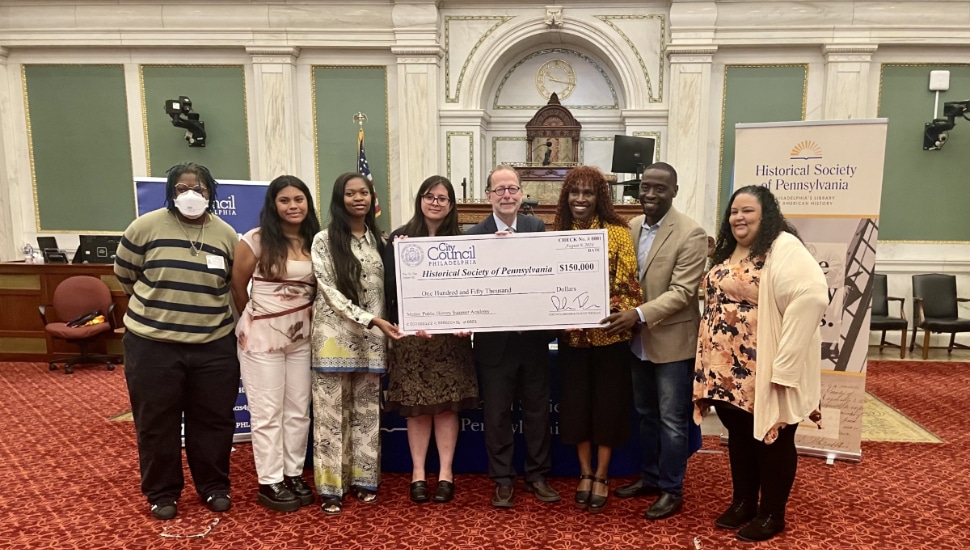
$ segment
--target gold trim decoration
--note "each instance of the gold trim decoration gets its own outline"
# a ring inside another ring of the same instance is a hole
[[[31,338],[23,337],[19,338],[13,337],[0,338],[0,353],[20,353],[43,354],[48,353],[46,338]]]
[[[33,146],[33,140],[27,87],[26,68],[32,66],[55,67],[120,67],[124,78],[124,64],[106,63],[32,63],[30,64],[21,64],[21,72],[22,90],[25,114],[32,188],[34,208],[35,228],[39,232],[58,234],[76,234],[80,233],[94,235],[120,235],[122,232],[112,231],[80,229],[64,230],[50,230],[41,228],[39,200],[37,190],[36,170]],[[127,97],[127,82],[124,90]]]
[[[666,45],[666,17],[662,14],[641,15],[594,15],[594,17],[611,27],[630,48],[634,54],[640,66],[644,76],[649,94],[648,99],[649,103],[661,103],[663,99],[664,64]],[[651,80],[645,63],[638,49],[627,35],[615,24],[610,20],[642,20],[645,19],[659,19],[661,28],[659,49],[660,59],[658,70],[659,74],[658,81],[658,94],[654,95]]]
[[[611,142],[615,139],[612,137],[598,136],[596,137],[580,137],[579,144],[578,160],[577,164],[584,165],[585,163],[584,157],[585,153],[585,142],[590,141],[607,141]]]
[[[471,191],[474,187],[474,132],[466,131],[446,131],[446,170],[448,179],[452,179],[451,137],[467,137],[469,141],[468,150],[469,156],[468,169],[469,171],[468,184]]]
[[[722,211],[721,188],[725,133],[726,93],[726,88],[728,77],[728,72],[730,68],[773,68],[802,67],[804,72],[802,94],[801,120],[805,120],[807,105],[807,89],[809,65],[808,63],[802,64],[725,64],[722,79],[722,97],[720,129],[720,141],[718,161],[717,192],[717,201],[715,213],[715,223],[722,221],[718,219]]]
[[[41,290],[41,285],[40,276],[36,274],[0,274],[0,289],[7,290]]]
[[[497,150],[496,152],[497,143],[501,141],[504,142],[529,142],[527,137],[492,136],[491,157],[492,163],[490,169],[498,166],[497,157]],[[518,162],[520,161],[503,161],[503,164],[507,163]]]
[[[879,244],[947,244],[966,245],[970,244],[970,241],[959,241],[941,240],[937,241],[923,240],[887,240],[879,239]],[[938,66],[937,64],[932,66]]]
[[[388,99],[389,95],[388,84],[387,65],[313,65],[310,67],[311,73],[311,106],[313,130],[313,147],[316,194],[318,205],[322,203],[320,180],[318,119],[316,95],[316,79],[317,69],[382,69],[384,74],[384,82],[385,116],[383,121],[387,146],[386,156],[387,170],[387,214],[390,219],[391,205],[391,174],[393,169],[391,164],[390,153],[389,119],[390,115]],[[319,216],[322,224],[325,209],[319,207]]]
[[[481,45],[497,28],[514,18],[513,16],[444,16],[444,53],[445,75],[445,103],[458,103],[464,76],[470,61]],[[494,21],[498,21],[479,38],[472,48],[464,61],[456,84],[454,96],[451,96],[450,65],[450,22],[455,21]]]
[[[145,67],[158,68],[183,68],[187,67],[196,68],[239,68],[242,72],[244,125],[246,133],[246,143],[248,179],[252,179],[253,170],[250,146],[250,132],[248,112],[248,91],[246,75],[246,65],[242,64],[139,64],[139,73],[141,92],[142,119],[145,137],[146,164],[150,177],[152,172],[148,126],[146,94],[145,96],[144,71]]]
[[[492,108],[498,110],[538,110],[546,105],[499,105],[498,100],[507,81],[519,66],[532,59],[542,55],[551,54],[571,55],[579,58],[593,66],[601,75],[607,83],[613,100],[613,105],[568,105],[569,110],[609,110],[620,109],[618,99],[613,82],[605,71],[596,61],[582,53],[562,48],[552,48],[541,50],[531,53],[514,64],[503,76],[494,96]]]
[[[654,139],[655,143],[652,162],[657,162],[660,160],[661,142],[662,144],[661,135],[662,135],[660,131],[635,131],[632,135],[636,137],[649,137]]]

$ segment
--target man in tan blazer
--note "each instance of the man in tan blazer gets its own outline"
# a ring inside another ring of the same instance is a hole
[[[688,455],[688,435],[692,411],[692,386],[700,316],[697,298],[698,286],[706,267],[707,238],[704,230],[695,222],[671,207],[678,190],[676,170],[668,164],[660,162],[647,167],[642,177],[639,198],[644,214],[630,221],[631,233],[636,250],[644,303],[635,309],[615,313],[604,319],[608,334],[634,328],[634,337],[630,345],[635,356],[632,372],[635,405],[641,419],[640,434],[643,457],[641,479],[616,491],[616,496],[621,498],[645,495],[660,495],[643,516],[652,520],[668,517],[679,511],[683,503],[682,488]]]

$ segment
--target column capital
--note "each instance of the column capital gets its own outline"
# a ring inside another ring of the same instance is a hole
[[[850,44],[844,45],[828,44],[822,46],[822,52],[826,62],[870,62],[872,55],[878,50],[878,45],[872,44]]]
[[[443,56],[443,48],[439,45],[420,46],[410,45],[405,46],[391,46],[391,53],[396,56],[398,64],[433,64],[437,65]]]
[[[252,57],[253,63],[260,64],[295,64],[296,58],[300,57],[300,47],[283,47],[261,46],[248,46],[245,51]]]
[[[666,45],[665,52],[671,63],[712,63],[714,54],[718,51],[718,46],[714,45]]]

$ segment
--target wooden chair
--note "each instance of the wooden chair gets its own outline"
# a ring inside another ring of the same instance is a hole
[[[922,358],[927,360],[931,333],[949,333],[951,337],[947,349],[950,354],[954,347],[970,349],[970,346],[955,343],[955,334],[970,331],[970,319],[958,317],[958,302],[970,302],[970,299],[957,297],[956,280],[953,275],[935,273],[914,275],[912,277],[914,300],[914,321],[915,325],[910,346],[910,353],[916,344],[917,329],[921,329],[925,332],[922,344]]]
[[[888,296],[887,278],[886,274],[875,274],[873,285],[870,330],[881,331],[879,347],[880,354],[885,346],[900,348],[900,359],[905,357],[908,322],[905,316],[905,298]],[[886,332],[892,330],[901,330],[901,339],[899,345],[886,341]],[[899,301],[899,317],[890,316],[888,304],[891,301]]]

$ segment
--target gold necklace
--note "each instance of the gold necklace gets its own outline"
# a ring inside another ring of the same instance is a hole
[[[190,254],[193,256],[197,256],[201,253],[204,243],[204,238],[205,220],[201,225],[200,231],[196,241],[192,240],[183,224],[177,214],[173,214],[176,218],[180,228],[190,244]]]

